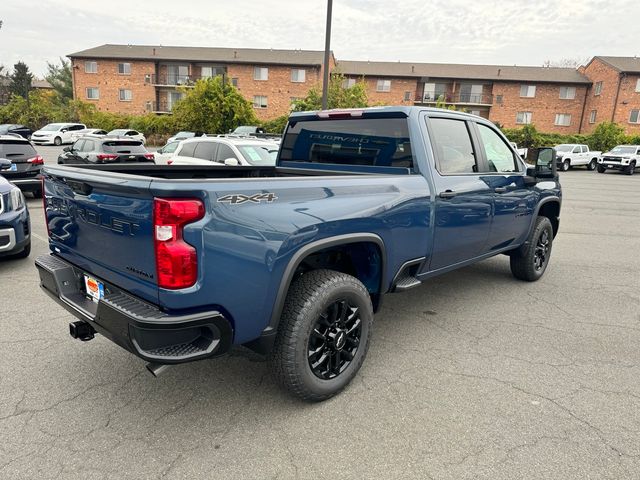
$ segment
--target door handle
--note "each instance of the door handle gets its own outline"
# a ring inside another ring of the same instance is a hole
[[[505,193],[509,190],[508,189],[507,187],[496,187],[494,190],[494,192],[499,193]]]
[[[456,194],[454,191],[450,190],[447,190],[439,193],[439,197],[443,199],[450,199],[456,196]]]

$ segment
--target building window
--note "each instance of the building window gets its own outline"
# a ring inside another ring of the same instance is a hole
[[[350,88],[356,85],[356,79],[352,78],[345,78],[343,82],[343,88]]]
[[[639,92],[640,94],[640,78],[638,78],[636,85],[635,92]]]
[[[267,108],[267,97],[265,96],[254,96],[253,104],[254,108],[261,108],[259,109]]]
[[[237,77],[233,77],[232,79],[231,77],[231,83],[234,87],[238,87],[238,79]]]
[[[129,89],[119,89],[119,100],[122,101],[131,101],[132,99],[132,91]]]
[[[268,68],[266,67],[254,67],[254,80],[264,81],[268,80]]]
[[[95,61],[86,61],[84,62],[85,66],[85,73],[97,73],[97,62]]]
[[[498,104],[502,104],[503,102],[503,95],[496,95],[496,103]]]
[[[530,124],[532,119],[532,112],[518,112],[516,116],[516,123],[519,124]]]
[[[592,110],[590,113],[589,119],[589,123],[591,123],[592,124],[596,122],[597,112],[597,110]]]
[[[96,87],[90,87],[86,88],[86,98],[92,100],[98,100],[99,98],[99,89]]]
[[[575,99],[576,93],[576,88],[574,87],[560,87],[560,99]]]
[[[118,66],[118,73],[122,75],[130,75],[131,73],[131,64],[129,63],[119,63]]]
[[[520,93],[520,97],[531,98],[535,97],[536,87],[535,85],[521,85]]]
[[[389,92],[391,87],[391,80],[379,79],[377,82],[376,91],[381,92]]]
[[[634,110],[631,110],[629,118],[629,123],[640,123],[640,110],[636,109],[632,109]]]
[[[555,125],[560,126],[569,126],[571,123],[571,115],[569,114],[556,114],[555,117]]]
[[[595,83],[594,90],[594,95],[597,96],[601,94],[603,83],[602,81]]]
[[[404,96],[404,101],[408,102],[411,101],[412,97],[412,92],[410,91],[405,91]]]
[[[305,81],[306,74],[306,70],[304,69],[292,69],[291,72],[291,82],[300,83],[304,83]]]

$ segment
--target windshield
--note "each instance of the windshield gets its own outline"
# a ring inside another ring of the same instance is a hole
[[[107,134],[110,135],[123,136],[129,130],[125,129],[116,129],[111,131]]]
[[[562,144],[561,145],[557,145],[555,148],[556,151],[563,152],[567,152],[571,150],[574,146],[575,145]]]
[[[270,145],[237,145],[238,149],[246,160],[252,165],[259,166],[270,166],[275,165],[275,160],[276,156],[270,153],[274,150],[274,146]],[[277,147],[276,149],[276,154],[277,156]]]
[[[182,131],[174,135],[174,137],[187,138],[196,136],[194,132]]]
[[[58,131],[63,125],[64,124],[55,123],[51,123],[53,124],[49,124],[40,129],[42,131]]]
[[[240,126],[235,129],[233,133],[245,134],[249,134],[257,132],[256,131],[256,127],[252,126]]]
[[[413,168],[414,160],[409,135],[407,118],[348,118],[344,119],[315,120],[292,122],[287,126],[280,153],[280,160],[284,161],[344,165]]]
[[[635,154],[636,151],[636,147],[630,146],[615,146],[610,152],[610,153],[619,154]]]

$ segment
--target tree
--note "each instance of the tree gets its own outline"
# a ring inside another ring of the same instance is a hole
[[[330,78],[327,101],[329,109],[342,108],[362,108],[368,106],[368,100],[364,80],[358,81],[350,87],[346,85],[346,79],[343,74],[337,72],[333,72]],[[308,93],[306,97],[293,103],[293,110],[297,111],[320,110],[322,105],[322,97],[321,90],[318,86],[314,86]]]
[[[173,110],[177,128],[210,133],[225,133],[240,125],[249,125],[257,123],[257,119],[251,103],[246,100],[232,84],[221,76],[198,80],[193,87],[181,87],[185,95],[176,105]]]
[[[623,127],[613,122],[603,122],[598,124],[589,138],[589,145],[592,150],[599,150],[605,152],[617,145],[625,142],[625,133]]]
[[[14,70],[10,77],[10,89],[11,93],[18,95],[28,100],[29,93],[32,88],[33,75],[26,64],[22,62],[19,62],[14,65]]]
[[[66,103],[73,98],[72,73],[70,62],[60,57],[60,65],[47,62],[47,73],[44,78],[50,83],[61,101]]]

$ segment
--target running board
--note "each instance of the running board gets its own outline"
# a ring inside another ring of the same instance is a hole
[[[423,282],[412,276],[405,276],[398,279],[396,282],[394,291],[397,292],[405,291],[418,286]]]

